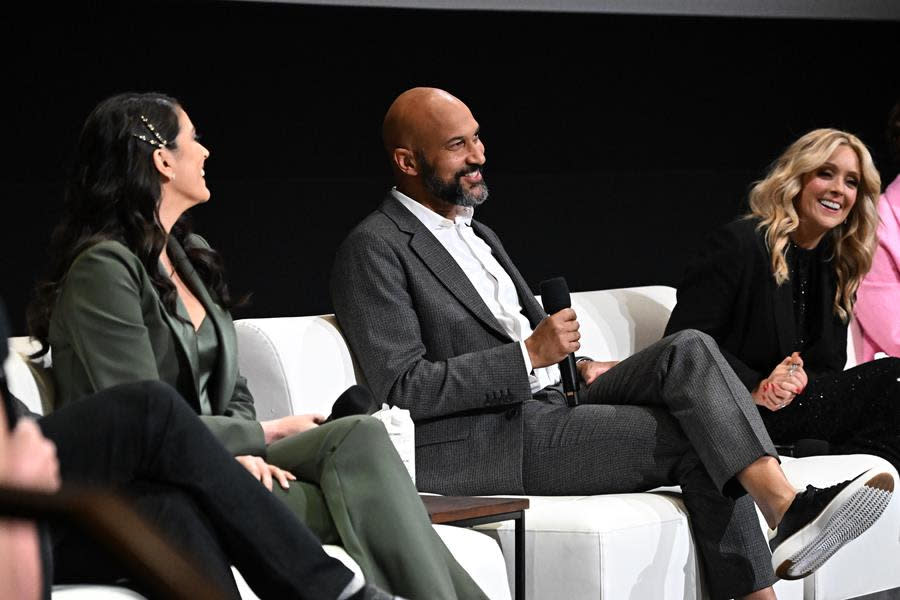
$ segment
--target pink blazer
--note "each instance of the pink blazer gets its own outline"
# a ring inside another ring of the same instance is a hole
[[[881,221],[878,230],[878,245],[871,269],[860,285],[855,306],[855,316],[861,331],[861,341],[856,348],[858,362],[871,361],[876,352],[884,352],[891,356],[900,356],[900,175],[886,189],[878,204],[878,211]]]

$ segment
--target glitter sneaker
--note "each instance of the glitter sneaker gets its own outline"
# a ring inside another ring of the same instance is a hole
[[[845,544],[859,536],[877,520],[888,506],[894,487],[894,476],[890,473],[873,467],[851,480],[821,489],[809,485],[804,492],[798,493],[782,519],[777,529],[769,532],[773,568],[777,576],[783,579],[801,579],[817,569]]]

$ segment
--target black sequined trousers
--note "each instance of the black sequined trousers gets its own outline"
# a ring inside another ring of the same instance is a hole
[[[759,406],[763,420],[775,444],[784,444],[807,438],[829,441],[831,454],[865,453],[883,457],[900,471],[900,358],[885,358],[862,364],[842,372],[821,375],[809,382],[805,390],[783,409],[774,412]]]

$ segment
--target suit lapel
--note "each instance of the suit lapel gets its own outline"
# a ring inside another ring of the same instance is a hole
[[[793,289],[792,282],[788,281],[779,286],[776,286],[774,280],[769,284],[775,286],[773,297],[773,308],[778,336],[779,347],[781,356],[787,356],[792,354],[795,335],[795,325],[793,311]]]
[[[237,376],[235,356],[237,349],[235,332],[229,313],[220,307],[213,299],[205,285],[188,259],[184,250],[174,238],[170,238],[168,246],[177,269],[183,280],[203,305],[216,330],[219,346],[218,358],[209,389],[209,399],[214,414],[220,414],[231,397]],[[192,363],[195,385],[198,380],[198,365]],[[188,354],[193,357],[193,353]]]
[[[768,278],[768,283],[773,289],[771,296],[776,329],[781,357],[785,357],[793,353],[796,327],[793,309],[793,284],[790,279],[779,286],[771,274]],[[767,258],[770,253],[766,252]]]
[[[196,404],[199,397],[198,382],[198,368],[196,352],[192,351],[190,345],[194,341],[189,337],[191,324],[186,324],[170,313],[167,307],[163,305],[162,299],[157,296],[157,300],[160,305],[160,312],[163,318],[175,337],[183,355],[186,359],[191,372],[194,392],[194,398],[190,400]],[[183,257],[183,252],[180,247],[171,237],[167,245],[171,255],[175,256],[176,254],[173,250],[173,243]],[[180,299],[176,298],[176,304],[180,302]],[[159,270],[163,272],[162,265]],[[180,267],[176,266],[176,268],[180,271]],[[178,260],[176,257],[172,260]]]
[[[833,305],[836,289],[836,274],[830,259],[825,257],[831,255],[830,244],[830,238],[826,238],[819,246],[824,245],[814,259],[818,264],[817,293],[811,295],[807,310],[818,312],[817,321],[818,332],[810,332],[811,341],[817,345],[824,345],[825,349],[824,355],[834,355],[828,350],[835,342],[834,336],[836,316],[833,311]],[[812,301],[813,297],[818,299],[814,306]],[[846,329],[843,325],[838,326]]]
[[[456,261],[430,231],[396,199],[389,195],[379,209],[395,222],[400,230],[412,235],[409,244],[412,250],[448,291],[480,321],[505,339],[509,339],[509,335],[501,326],[484,302],[470,281]]]

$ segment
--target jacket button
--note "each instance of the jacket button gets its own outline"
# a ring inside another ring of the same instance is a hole
[[[519,414],[520,410],[519,406],[515,406],[507,410],[505,414],[506,419],[510,420],[514,418]]]

